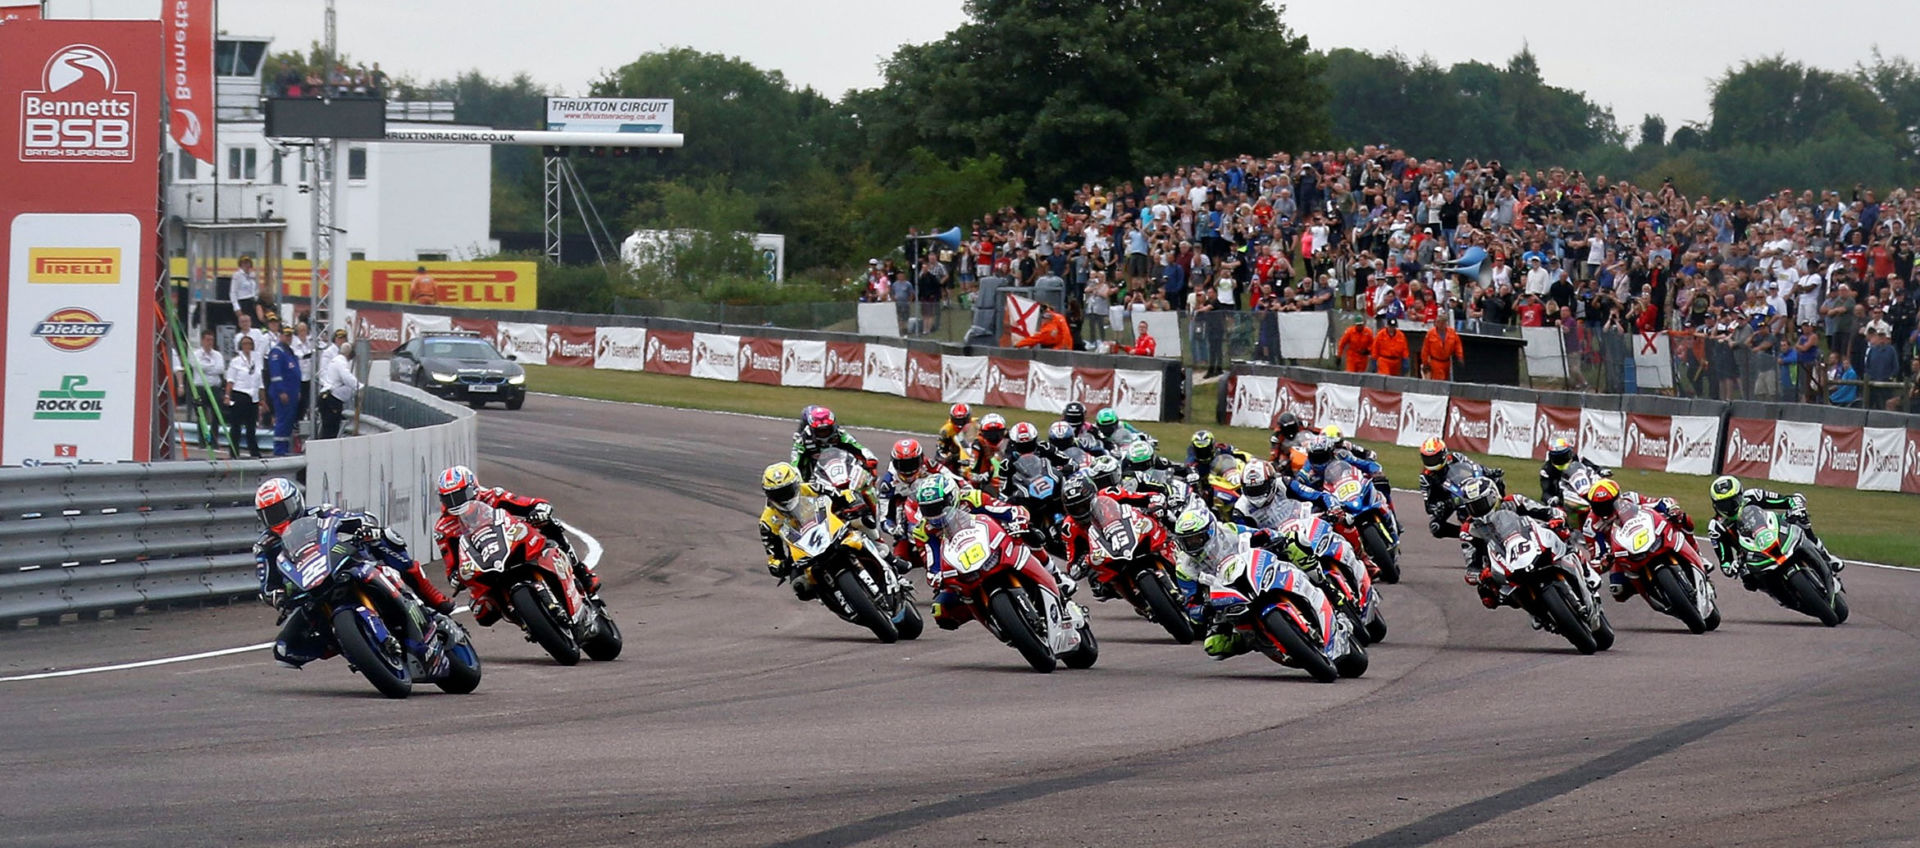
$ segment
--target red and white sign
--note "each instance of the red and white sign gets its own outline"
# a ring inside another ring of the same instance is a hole
[[[593,367],[596,338],[592,328],[558,325],[548,325],[545,361],[547,365],[574,367]]]
[[[1400,425],[1395,443],[1401,446],[1418,446],[1428,438],[1440,438],[1444,434],[1449,405],[1449,396],[1407,392],[1401,395]]]
[[[38,2],[30,4],[14,5],[0,5],[0,25],[15,21],[36,20],[41,19],[40,6]]]
[[[483,338],[495,338],[498,331],[498,322],[491,319],[478,319],[459,316],[453,316],[450,320],[451,329],[462,331],[472,332]]]
[[[1030,410],[1060,414],[1071,399],[1070,394],[1072,386],[1072,368],[1068,366],[1056,366],[1032,361],[1028,366],[1028,382],[1026,392],[1026,408]]]
[[[907,356],[904,348],[873,344],[865,345],[863,388],[867,391],[903,397],[906,393],[906,382]]]
[[[398,313],[367,310],[359,310],[354,317],[354,338],[368,340],[371,351],[378,353],[390,353],[399,347],[402,342],[402,315]]]
[[[1565,438],[1578,449],[1580,425],[1580,408],[1537,404],[1534,428],[1533,459],[1544,459],[1553,441],[1558,438]]]
[[[196,159],[216,167],[214,54],[215,0],[162,0],[162,15],[166,33],[165,54],[166,72],[165,89],[170,110],[170,134],[183,150]]]
[[[1623,464],[1625,452],[1625,413],[1617,411],[1597,410],[1583,408],[1580,412],[1579,437],[1577,441],[1578,449],[1583,458],[1607,467],[1618,467]]]
[[[1275,413],[1276,397],[1279,391],[1279,382],[1276,378],[1242,373],[1233,378],[1228,413],[1230,426],[1268,429]],[[1029,399],[1033,397],[1033,386],[1030,380]]]
[[[1314,429],[1318,429],[1321,425],[1313,418],[1318,405],[1318,393],[1315,385],[1287,379],[1279,379],[1277,386],[1277,390],[1273,408],[1269,411],[1266,429],[1272,430],[1272,423],[1280,414],[1290,412]]]
[[[1491,435],[1491,401],[1450,397],[1448,405],[1444,438],[1451,450],[1487,453]]]
[[[861,343],[827,342],[825,368],[825,388],[857,390],[862,389],[866,370],[865,345]]]
[[[1820,424],[1808,422],[1776,421],[1773,427],[1772,467],[1769,477],[1774,480],[1805,485],[1813,483],[1818,468],[1822,428]]]
[[[984,404],[988,365],[988,357],[944,355],[942,359],[942,403]]]
[[[1632,339],[1634,354],[1634,371],[1636,384],[1640,389],[1655,388],[1671,388],[1673,384],[1673,363],[1670,338],[1665,332],[1637,333]]]
[[[1664,471],[1668,465],[1670,453],[1670,422],[1667,416],[1631,413],[1626,416],[1622,465],[1630,468]]]
[[[1815,481],[1816,485],[1845,488],[1855,488],[1859,486],[1864,448],[1864,438],[1863,429],[1859,427],[1822,426],[1815,470]]]
[[[999,357],[990,357],[985,398],[986,405],[1006,408],[1025,409],[1029,376],[1029,361]]]
[[[1535,440],[1534,429],[1536,425],[1536,404],[1529,402],[1516,402],[1496,399],[1490,402],[1490,423],[1489,452],[1496,455],[1517,458],[1532,458]]]
[[[941,355],[909,350],[907,353],[905,394],[908,398],[925,401],[939,401],[942,396],[942,384]]]
[[[600,369],[635,371],[644,371],[647,329],[639,327],[596,327],[595,332],[595,348],[594,367]]]
[[[495,338],[496,347],[504,354],[514,357],[520,364],[547,365],[547,325],[513,322],[498,322]]]
[[[1920,430],[1908,429],[1906,433],[1906,442],[1903,463],[1903,473],[1900,490],[1912,494],[1920,494]]]
[[[1019,295],[1009,294],[1006,298],[1004,313],[1006,330],[1004,343],[1009,346],[1013,346],[1039,330],[1041,323],[1039,302]]]
[[[1399,392],[1369,389],[1362,389],[1354,436],[1363,440],[1392,442],[1397,438],[1400,424],[1402,400]]]
[[[1862,458],[1857,487],[1863,490],[1886,491],[1900,491],[1907,432],[1902,428],[1864,428],[1862,432]]]
[[[443,333],[451,330],[453,326],[450,316],[441,315],[402,313],[401,340],[403,344],[425,334],[434,333]],[[486,338],[493,339],[491,334]],[[502,346],[502,353],[506,352]]]
[[[725,381],[737,381],[740,337],[736,335],[709,333],[694,333],[692,341],[692,359],[689,376]]]
[[[692,367],[693,333],[684,331],[668,331],[648,330],[645,342],[645,371],[676,376],[690,376]]]
[[[776,342],[778,367],[777,372],[778,384],[786,386],[820,388],[825,387],[827,377],[828,343],[824,341],[805,341],[787,340],[783,342]],[[741,379],[746,380],[747,362],[742,362]],[[854,365],[864,373],[864,363],[856,361]],[[743,354],[750,346],[742,344]]]
[[[1342,434],[1356,433],[1359,421],[1360,387],[1327,383],[1317,386],[1314,410],[1310,420],[1314,428],[1323,430],[1328,426],[1338,427]]]
[[[783,385],[784,376],[785,344],[782,340],[745,337],[740,343],[738,378],[740,382],[768,385]],[[819,362],[824,369],[824,346],[822,342]]]
[[[1665,470],[1671,473],[1702,475],[1713,474],[1721,421],[1718,416],[1672,416],[1669,420],[1669,447],[1668,460]]]
[[[1115,370],[1116,386],[1114,408],[1117,414],[1126,420],[1159,420],[1162,413],[1164,374],[1158,371]]]
[[[1770,479],[1772,474],[1775,421],[1762,419],[1731,418],[1728,422],[1722,465],[1723,473],[1746,478]]]
[[[1114,373],[1113,369],[1075,367],[1072,371],[1072,383],[1069,390],[1069,397],[1083,404],[1090,415],[1114,404]]]
[[[137,137],[156,125],[141,120],[152,113],[141,114],[138,92],[123,88],[122,71],[106,48],[78,41],[51,51],[42,67],[39,81],[22,92],[19,159],[24,162],[120,163],[134,162]],[[127,67],[129,79],[144,76],[139,68]],[[25,55],[9,51],[9,57]]]

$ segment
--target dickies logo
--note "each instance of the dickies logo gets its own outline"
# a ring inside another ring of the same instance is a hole
[[[113,326],[112,322],[103,321],[93,312],[82,308],[70,307],[57,310],[38,323],[32,333],[36,337],[43,338],[54,349],[64,352],[80,352],[93,347],[108,334]]]
[[[27,282],[31,284],[116,284],[120,282],[121,250],[115,247],[68,248],[56,247],[33,247],[28,250]]]

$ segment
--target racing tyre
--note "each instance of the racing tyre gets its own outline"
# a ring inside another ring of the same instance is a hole
[[[1266,635],[1283,653],[1320,682],[1332,683],[1340,677],[1339,671],[1321,652],[1310,647],[1311,640],[1289,616],[1276,609],[1266,613],[1262,618],[1262,628]]]
[[[613,660],[619,656],[623,647],[623,635],[618,625],[602,606],[597,608],[599,630],[596,635],[582,644],[582,650],[591,659],[602,662]]]
[[[1557,581],[1541,594],[1542,605],[1557,631],[1572,644],[1578,652],[1584,655],[1591,655],[1598,650],[1595,635],[1575,612],[1575,606],[1570,598],[1571,590],[1562,583]]]
[[[1136,587],[1152,614],[1153,620],[1161,625],[1178,644],[1191,644],[1195,638],[1193,624],[1182,608],[1173,601],[1157,571],[1149,570],[1136,575]]]
[[[1615,633],[1603,610],[1598,610],[1597,614],[1599,619],[1599,626],[1592,631],[1597,651],[1603,651],[1609,650],[1615,642]]]
[[[924,630],[924,620],[917,608],[911,600],[903,598],[894,625],[896,631],[900,640],[913,640],[918,638]]]
[[[1825,592],[1821,591],[1818,581],[1810,571],[1804,569],[1793,572],[1788,581],[1788,587],[1795,596],[1799,609],[1816,618],[1825,626],[1830,627],[1836,626],[1840,621],[1837,611],[1827,600]]]
[[[883,643],[891,644],[899,640],[899,635],[890,617],[881,612],[856,571],[843,570],[834,577],[836,589],[851,611],[856,622],[868,628]]]
[[[332,624],[342,653],[361,675],[386,697],[396,699],[405,698],[410,694],[412,686],[404,656],[391,656],[374,642],[363,621],[353,607],[337,609],[332,618]]]
[[[1662,593],[1674,616],[1683,622],[1693,634],[1703,634],[1709,629],[1693,602],[1693,593],[1678,572],[1678,567],[1670,564],[1664,564],[1654,568],[1653,580]]]
[[[522,583],[513,587],[510,593],[510,599],[517,617],[525,626],[529,635],[562,666],[574,666],[581,660],[581,650],[569,630],[556,621],[552,612],[530,583]]]
[[[1400,568],[1391,546],[1377,520],[1363,524],[1359,529],[1361,541],[1369,558],[1378,569],[1380,580],[1390,584],[1398,583],[1401,575]]]
[[[1337,659],[1334,664],[1336,670],[1341,678],[1355,679],[1363,676],[1369,667],[1369,660],[1366,648],[1356,641],[1351,651]]]
[[[1099,646],[1089,623],[1078,630],[1082,641],[1078,648],[1061,656],[1061,660],[1071,669],[1082,670],[1090,668],[1096,663],[1099,655]]]
[[[1035,630],[1032,619],[1023,611],[1022,606],[1013,594],[1015,590],[1002,589],[994,592],[989,601],[989,612],[1000,631],[1036,672],[1051,673],[1055,668],[1055,659],[1049,646]]]
[[[1383,614],[1380,610],[1376,600],[1376,605],[1372,612],[1372,617],[1366,624],[1364,628],[1368,644],[1376,644],[1384,640],[1388,632],[1388,626]]]
[[[1844,623],[1848,618],[1850,611],[1849,605],[1844,590],[1837,589],[1834,596],[1833,603],[1833,607],[1838,623]]]
[[[449,672],[447,677],[435,683],[442,691],[452,694],[467,694],[473,692],[480,685],[482,673],[481,663],[468,638],[464,634],[456,641],[450,641],[444,648],[449,660]]]

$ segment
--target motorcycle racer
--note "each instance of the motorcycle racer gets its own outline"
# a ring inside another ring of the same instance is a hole
[[[1268,461],[1277,465],[1285,455],[1298,445],[1298,441],[1303,431],[1303,423],[1294,412],[1282,412],[1275,420],[1269,441],[1270,451]]]
[[[1071,426],[1073,439],[1093,431],[1094,427],[1087,422],[1085,405],[1078,401],[1069,401],[1063,408],[1061,420]]]
[[[1107,497],[1117,502],[1143,509],[1151,516],[1158,512],[1164,500],[1161,496],[1126,491],[1115,486],[1103,489],[1098,485],[1092,475],[1077,475],[1062,485],[1062,506],[1067,517],[1060,531],[1066,550],[1067,573],[1076,580],[1084,576],[1090,549],[1088,535],[1093,519],[1093,506],[1097,497]],[[1171,563],[1176,560],[1170,544],[1155,550]],[[1101,594],[1096,588],[1096,597]]]
[[[1324,489],[1324,477],[1327,466],[1336,460],[1343,460],[1357,469],[1371,476],[1379,474],[1381,466],[1375,461],[1364,459],[1336,446],[1332,440],[1321,434],[1311,434],[1305,438],[1306,463],[1288,482],[1289,494],[1296,499],[1314,504],[1323,511],[1332,511],[1340,505]]]
[[[1545,459],[1539,471],[1542,501],[1551,506],[1559,506],[1563,498],[1562,487],[1567,474],[1575,464],[1584,465],[1598,477],[1612,477],[1612,471],[1578,455],[1571,441],[1564,437],[1556,437],[1551,442]]]
[[[969,445],[977,436],[978,428],[974,426],[970,407],[964,403],[955,403],[950,407],[948,420],[942,424],[937,437],[937,449],[942,463],[951,461],[951,468],[966,469],[972,461]]]
[[[799,600],[810,601],[815,597],[814,587],[806,574],[794,571],[789,551],[782,534],[799,520],[805,510],[814,510],[822,496],[805,483],[798,469],[791,463],[779,462],[767,466],[763,473],[762,487],[767,503],[759,519],[760,535],[766,551],[768,572],[776,578],[793,577],[792,590]]]
[[[1122,421],[1116,411],[1111,408],[1102,408],[1094,417],[1094,431],[1110,453],[1118,453],[1137,441],[1146,441],[1146,434],[1129,423]]]
[[[1188,616],[1197,624],[1211,624],[1202,648],[1210,658],[1222,660],[1251,649],[1230,626],[1224,628],[1217,622],[1208,622],[1209,599],[1218,574],[1227,561],[1256,547],[1264,547],[1272,542],[1272,535],[1266,531],[1248,531],[1216,520],[1210,510],[1196,506],[1183,511],[1175,521],[1174,534],[1179,557],[1176,563],[1175,582],[1186,595]]]
[[[1224,454],[1236,457],[1243,462],[1251,461],[1254,457],[1226,442],[1219,442],[1211,431],[1202,429],[1195,432],[1192,436],[1186,458],[1186,466],[1203,477],[1210,472],[1211,463],[1217,454]]]
[[[1460,531],[1460,524],[1454,520],[1459,507],[1445,485],[1449,468],[1456,463],[1465,463],[1484,472],[1504,494],[1503,469],[1481,466],[1461,453],[1449,450],[1444,440],[1436,437],[1424,440],[1420,449],[1422,465],[1419,487],[1429,519],[1429,530],[1435,538],[1456,538]]]
[[[917,517],[913,531],[916,545],[924,547],[929,585],[934,593],[931,612],[936,623],[942,630],[953,630],[975,617],[974,611],[953,592],[944,588],[945,568],[941,546],[947,530],[961,511],[972,512],[993,520],[1002,532],[989,536],[995,540],[995,553],[1014,562],[1024,576],[1064,599],[1072,594],[1072,581],[1065,581],[1016,538],[1025,522],[1024,510],[1006,506],[1006,512],[996,515],[997,508],[972,504],[966,507],[959,491],[944,477],[934,476],[924,481],[915,493]]]
[[[803,420],[796,433],[789,461],[804,478],[810,478],[813,472],[813,463],[818,454],[830,447],[842,448],[862,458],[870,471],[877,471],[879,462],[868,449],[839,426],[832,411],[825,406],[811,406],[803,414]]]
[[[1467,517],[1460,529],[1461,552],[1466,568],[1466,582],[1477,587],[1481,601],[1487,609],[1496,609],[1502,601],[1501,590],[1494,580],[1486,545],[1498,542],[1485,519],[1496,510],[1504,509],[1544,522],[1564,538],[1568,532],[1564,527],[1564,516],[1559,510],[1518,494],[1501,497],[1496,486],[1486,478],[1473,478],[1464,485],[1462,510]]]
[[[989,486],[998,491],[1004,472],[1003,452],[1007,444],[1008,426],[1003,416],[996,413],[990,413],[981,419],[976,436],[971,445],[971,463],[965,467],[965,473],[971,483],[977,486]]]
[[[445,469],[439,479],[438,492],[442,508],[434,530],[436,542],[451,578],[458,564],[454,542],[462,533],[460,514],[468,503],[477,501],[523,519],[568,557],[576,579],[590,597],[600,591],[600,578],[578,556],[571,545],[561,524],[554,517],[551,503],[543,499],[519,495],[500,487],[480,488],[473,470],[457,465]],[[476,621],[482,618],[481,602],[476,598]]]
[[[1844,569],[1844,562],[1831,554],[1813,530],[1805,496],[1799,493],[1784,494],[1758,488],[1745,488],[1738,479],[1726,474],[1713,480],[1708,487],[1715,515],[1709,526],[1709,538],[1721,570],[1730,577],[1738,576],[1749,591],[1757,590],[1759,583],[1745,567],[1737,545],[1737,524],[1740,511],[1750,505],[1777,512],[1785,512],[1787,521],[1799,527],[1806,538],[1827,561],[1836,574]]]
[[[273,648],[274,660],[284,666],[294,668],[331,655],[303,607],[286,608],[289,592],[275,565],[284,552],[282,535],[295,520],[305,517],[338,517],[342,534],[380,562],[398,572],[424,605],[440,616],[450,614],[454,608],[451,600],[428,580],[418,564],[408,554],[403,539],[371,513],[342,510],[328,503],[306,508],[301,488],[291,480],[277,477],[266,480],[255,491],[255,510],[264,528],[252,548],[263,599],[283,613],[282,626]]]
[[[1611,557],[1609,538],[1621,502],[1633,503],[1659,513],[1690,536],[1696,528],[1693,521],[1672,498],[1649,498],[1632,491],[1622,491],[1618,483],[1610,479],[1601,479],[1592,486],[1586,495],[1590,508],[1582,533],[1590,553],[1590,560],[1596,570],[1607,569],[1609,574],[1609,594],[1617,601],[1625,601],[1638,591],[1627,579],[1625,566]],[[1690,541],[1683,544],[1681,551],[1704,568],[1704,563],[1698,563],[1698,556]]]

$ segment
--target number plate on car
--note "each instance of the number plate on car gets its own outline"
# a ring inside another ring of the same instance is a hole
[[[497,385],[489,384],[476,384],[467,386],[469,392],[476,393],[496,393],[499,388]]]

